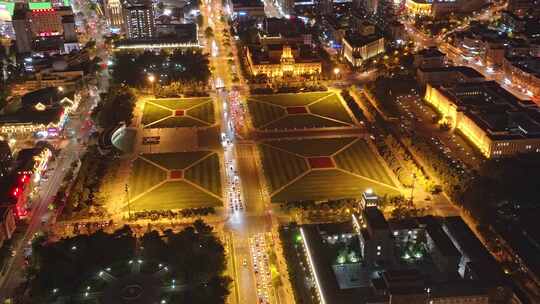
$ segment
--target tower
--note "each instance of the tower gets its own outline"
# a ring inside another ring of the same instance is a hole
[[[291,47],[287,45],[284,45],[280,61],[283,75],[292,75],[294,72],[295,60],[292,53]]]

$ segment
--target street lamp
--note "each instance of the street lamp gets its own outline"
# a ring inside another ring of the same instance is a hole
[[[334,72],[336,79],[337,79],[340,72],[340,70],[337,66],[336,68],[334,68],[333,72]]]
[[[149,81],[152,88],[152,94],[155,95],[155,85],[154,87],[155,80],[155,76],[153,74],[149,74],[147,77],[148,81]]]

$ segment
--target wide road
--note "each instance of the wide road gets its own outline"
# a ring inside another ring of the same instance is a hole
[[[231,37],[223,33],[228,31],[228,25],[220,20],[222,8],[220,0],[204,1],[201,10],[205,29],[209,24],[213,29],[214,36],[207,38],[203,44],[210,55],[210,61],[213,68],[212,78],[214,83],[218,114],[224,139],[225,183],[225,207],[228,213],[228,220],[224,226],[224,232],[230,236],[232,250],[234,283],[233,292],[228,302],[240,304],[249,303],[259,303],[265,288],[261,270],[254,270],[254,251],[254,247],[250,247],[255,236],[260,237],[269,234],[272,230],[272,212],[263,192],[263,183],[260,178],[260,171],[257,164],[256,147],[254,143],[238,138],[238,133],[249,135],[249,117],[243,111],[241,104],[246,97],[241,95],[249,91],[243,83],[239,70],[237,56],[230,58],[228,54],[238,55],[234,42],[227,47],[224,42]],[[275,295],[285,293],[273,290],[271,284],[267,284],[267,291],[269,303],[292,303],[291,299],[283,296],[277,297]],[[232,77],[235,72],[241,80],[233,85]],[[233,64],[228,64],[230,59],[233,59]]]

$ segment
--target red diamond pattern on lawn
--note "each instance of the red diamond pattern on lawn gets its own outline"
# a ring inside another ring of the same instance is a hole
[[[175,110],[175,116],[183,116],[185,115],[185,111],[183,110]]]
[[[303,114],[308,113],[307,108],[304,106],[293,106],[289,107],[286,107],[286,109],[287,113],[291,115],[298,114]]]
[[[309,157],[308,160],[309,164],[312,169],[335,168],[334,162],[333,161],[331,157]]]
[[[172,170],[174,171],[170,171],[170,178],[173,179],[182,179],[183,177],[183,171],[181,170]]]

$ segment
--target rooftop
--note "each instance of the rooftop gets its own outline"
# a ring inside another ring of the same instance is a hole
[[[234,8],[241,7],[264,7],[264,3],[260,0],[233,0],[232,3]]]
[[[444,232],[439,224],[434,225],[432,224],[426,227],[427,232],[442,255],[451,257],[456,256],[460,256],[460,252],[456,248],[450,239],[445,232]]]
[[[432,48],[426,48],[421,50],[416,54],[427,58],[434,57],[442,57],[446,55],[437,49],[439,48],[434,47]]]
[[[528,56],[526,57],[507,57],[506,59],[510,61],[512,64],[525,72],[533,75],[536,77],[540,78],[540,58],[538,57]]]
[[[388,229],[389,225],[381,211],[376,207],[368,207],[363,210],[365,218],[368,223],[368,225],[375,229],[381,230],[386,229]]]
[[[61,107],[55,107],[39,111],[32,108],[28,109],[24,109],[22,108],[18,111],[12,114],[0,115],[0,125],[25,124],[40,124],[47,125],[50,123],[58,123],[61,116],[62,116],[64,109]]]
[[[458,72],[469,78],[484,78],[484,76],[480,73],[474,69],[466,66],[449,66],[447,67],[439,67],[431,68],[419,67],[419,69],[423,72],[429,73],[444,72]]]
[[[62,90],[57,87],[46,87],[48,88],[39,89],[35,91],[30,92],[26,94],[21,97],[21,101],[22,107],[26,108],[33,107],[37,104],[40,103],[46,106],[52,106],[59,105],[59,102],[65,97],[72,99],[74,94],[73,92],[66,93]]]
[[[271,18],[266,18],[263,22],[262,34],[272,37],[278,36],[285,37],[296,37],[307,33],[306,29],[303,22],[299,19],[293,19]]]
[[[535,138],[540,137],[540,120],[539,109],[528,101],[522,101],[501,87],[495,81],[488,81],[477,83],[459,83],[449,87],[441,86],[436,86],[439,90],[457,105],[459,110],[465,112],[470,119],[474,120],[476,124],[486,131],[491,138],[497,140],[525,138]]]
[[[375,34],[364,36],[357,32],[350,32],[350,31],[345,34],[344,40],[354,48],[361,47],[365,45],[376,41],[383,38],[381,34],[376,32]]]

